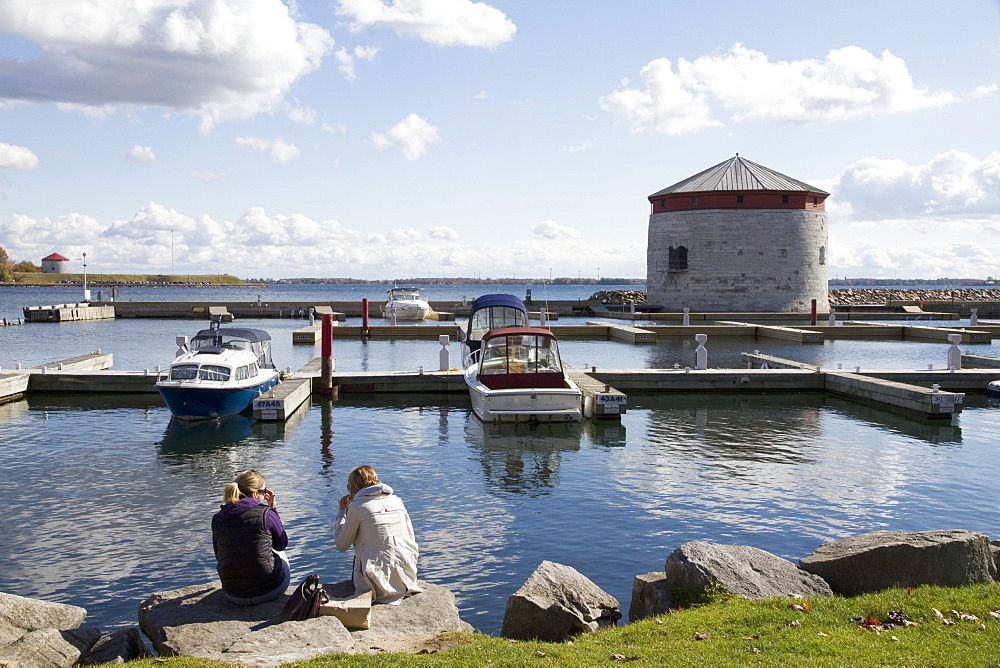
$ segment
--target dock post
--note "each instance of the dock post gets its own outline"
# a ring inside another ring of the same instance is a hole
[[[684,311],[683,320],[683,326],[690,326],[690,308],[685,307],[683,310]]]
[[[829,326],[836,326],[836,314],[835,309],[831,308],[829,315],[829,319],[828,322]]]
[[[439,371],[447,371],[451,368],[450,361],[450,336],[446,334],[444,335],[439,335],[439,343],[441,344],[442,348],[439,354]]]
[[[978,308],[971,308],[970,319],[970,326],[974,326],[978,325]]]
[[[332,394],[332,354],[333,324],[332,315],[323,314],[321,324],[321,382],[320,393],[328,395]]]
[[[367,298],[362,298],[362,335],[366,337],[369,333],[369,302]]]
[[[949,369],[961,369],[962,366],[961,359],[962,354],[958,344],[962,339],[962,334],[948,334],[948,339],[951,344],[947,354],[947,365]]]
[[[707,362],[708,352],[704,345],[708,337],[706,334],[696,334],[695,338],[699,345],[695,352],[696,364],[695,368],[698,370],[707,370]]]

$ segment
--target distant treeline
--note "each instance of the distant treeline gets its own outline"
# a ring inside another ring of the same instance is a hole
[[[924,286],[933,285],[956,286],[982,286],[995,284],[994,277],[990,276],[985,279],[963,278],[912,279],[884,278],[836,278],[828,280],[828,287],[887,286]]]
[[[591,278],[578,278],[560,277],[551,279],[537,278],[480,278],[466,277],[444,278],[421,277],[417,278],[383,279],[370,280],[351,278],[287,278],[281,279],[259,278],[248,278],[243,280],[249,282],[287,284],[339,284],[410,285],[490,285],[499,284],[530,285],[540,284],[559,285],[645,285],[645,278],[627,278],[603,277],[599,279]]]

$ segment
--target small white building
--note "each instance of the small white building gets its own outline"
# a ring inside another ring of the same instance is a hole
[[[648,230],[647,263],[647,304],[672,312],[688,308],[695,312],[782,312],[809,313],[813,299],[819,312],[829,312],[827,273],[828,226],[825,200],[829,193],[745,159],[736,156],[649,196],[651,211]]]
[[[41,269],[43,273],[70,273],[69,259],[57,253],[53,253],[41,260]]]

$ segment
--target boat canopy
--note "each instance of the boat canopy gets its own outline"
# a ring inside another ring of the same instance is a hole
[[[485,334],[491,330],[508,327],[524,326],[528,324],[527,310],[522,300],[512,294],[489,294],[478,297],[472,304],[466,339],[469,350],[473,352],[479,349],[480,343],[483,339]]]
[[[271,356],[271,337],[265,330],[251,328],[213,328],[200,330],[190,342],[190,350],[211,352],[212,349],[244,349],[254,351],[262,368],[275,368]]]
[[[555,337],[550,330],[536,327],[509,327],[490,331],[483,337],[478,380],[491,389],[513,388],[548,387],[562,387],[564,375]]]
[[[390,288],[390,290],[386,292],[390,300],[397,299],[420,299],[419,289],[415,287],[397,287]]]

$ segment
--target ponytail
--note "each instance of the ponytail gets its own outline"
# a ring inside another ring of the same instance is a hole
[[[230,482],[225,486],[223,494],[223,503],[225,504],[237,502],[240,498],[240,494],[239,487],[236,482]]]

